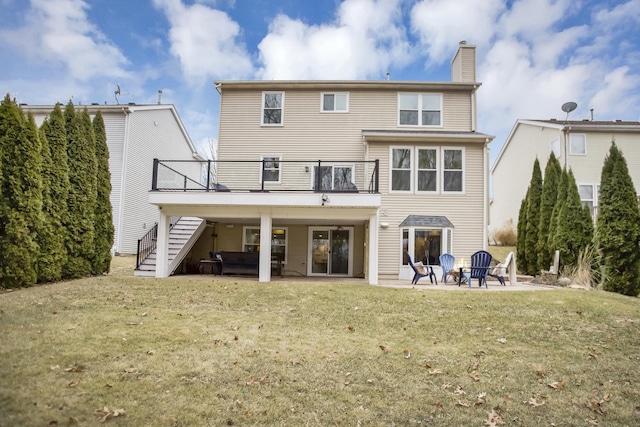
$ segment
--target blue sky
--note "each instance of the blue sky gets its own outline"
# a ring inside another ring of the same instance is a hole
[[[497,136],[491,147],[492,163],[517,119],[565,118],[560,106],[567,101],[577,102],[579,108],[570,115],[572,119],[589,118],[591,107],[597,120],[640,120],[640,0],[601,1],[593,0],[253,0],[0,0],[0,89],[24,103],[37,105],[74,100],[75,104],[115,103],[115,88],[121,86],[120,103],[157,103],[157,90],[163,90],[163,103],[174,103],[196,147],[206,147],[208,139],[217,137],[219,100],[212,81],[222,79],[384,79],[388,70],[393,80],[450,81],[450,61],[461,39],[477,46],[478,80],[483,83],[478,93],[479,131]]]

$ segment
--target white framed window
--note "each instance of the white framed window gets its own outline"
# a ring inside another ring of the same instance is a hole
[[[550,143],[550,151],[553,152],[557,160],[559,158],[561,153],[560,150],[560,139],[558,138],[554,138]]]
[[[283,125],[284,113],[284,99],[285,95],[284,92],[263,92],[262,97],[262,125],[269,126],[279,126]]]
[[[260,182],[271,183],[281,183],[281,156],[261,156],[260,172]]]
[[[354,183],[354,164],[321,164],[320,166],[316,165],[313,166],[312,181],[312,189],[315,191],[357,191],[357,188]]]
[[[451,193],[463,193],[465,178],[465,155],[464,148],[454,147],[390,147],[390,192]],[[416,160],[414,165],[414,155]]]
[[[586,134],[570,134],[570,155],[586,155]]]
[[[271,254],[283,254],[284,263],[287,261],[288,235],[288,227],[273,227],[271,231]],[[260,252],[260,228],[253,226],[245,226],[243,229],[243,252]]]
[[[408,252],[413,262],[421,261],[425,264],[434,265],[439,265],[439,258],[442,253],[452,253],[453,228],[436,227],[430,228],[412,227],[402,228],[401,236],[402,258],[401,265],[408,265],[406,254]]]
[[[398,93],[398,122],[399,126],[417,126],[442,127],[442,94],[436,93]]]
[[[340,113],[348,112],[349,93],[321,93],[321,112],[325,112]]]
[[[600,186],[599,184],[579,184],[578,189],[581,200],[583,206],[588,206],[593,216],[595,217],[595,209],[598,205]]]
[[[416,190],[419,192],[436,192],[438,188],[438,150],[435,148],[417,148],[417,159]]]
[[[391,147],[391,179],[390,187],[391,191],[404,192],[409,192],[413,189],[411,185],[412,179],[412,153],[413,149],[410,147]]]
[[[442,192],[464,192],[464,152],[462,148],[445,148],[442,150],[443,154],[443,162]]]

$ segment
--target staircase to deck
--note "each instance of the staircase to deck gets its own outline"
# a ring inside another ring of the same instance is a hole
[[[189,252],[206,227],[206,221],[197,217],[180,217],[170,230],[168,248],[169,274],[173,274],[180,263]],[[153,248],[144,259],[140,262],[138,266],[134,271],[134,276],[144,276],[155,277],[156,272],[157,252],[157,248],[154,243]]]

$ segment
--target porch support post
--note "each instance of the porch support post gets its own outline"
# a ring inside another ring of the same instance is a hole
[[[166,215],[160,209],[159,214],[158,228],[157,235],[156,258],[156,278],[165,278],[169,276],[168,248],[169,244],[170,217]]]
[[[261,212],[260,239],[260,250],[259,273],[259,282],[270,282],[271,276],[271,253],[272,221],[271,212]]]
[[[378,216],[377,212],[371,215],[369,221],[369,230],[368,263],[368,283],[372,285],[378,285],[378,267],[379,263],[378,248],[379,227]]]

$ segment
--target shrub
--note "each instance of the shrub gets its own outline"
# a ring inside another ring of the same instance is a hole
[[[493,239],[496,245],[501,246],[516,246],[517,242],[517,232],[516,228],[512,219],[510,219],[504,223],[501,228],[500,228],[493,233]]]

